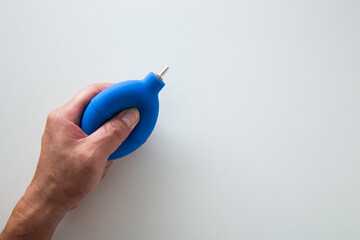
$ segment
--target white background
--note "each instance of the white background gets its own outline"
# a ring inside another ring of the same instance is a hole
[[[153,134],[143,147],[129,156],[116,161],[99,187],[84,200],[81,206],[66,216],[54,235],[54,240],[67,239],[89,240],[102,239],[151,240],[218,239],[234,240],[360,239],[360,2],[356,0],[309,0],[301,1],[289,0],[257,1],[222,0],[140,1],[128,0],[117,1],[73,0],[52,1],[2,0],[0,4],[0,107],[1,111],[0,178],[0,224],[3,228],[15,204],[21,196],[32,177],[40,150],[40,140],[48,112],[63,104],[82,88],[97,82],[115,82],[131,79],[141,79],[151,71],[159,71],[167,64],[172,66],[165,79],[166,85],[160,94],[160,110],[159,121]]]

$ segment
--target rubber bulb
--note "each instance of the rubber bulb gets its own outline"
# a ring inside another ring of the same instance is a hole
[[[95,96],[88,105],[82,116],[81,127],[84,132],[89,135],[91,134],[118,113],[128,108],[137,108],[140,114],[140,118],[139,122],[128,137],[119,147],[116,151],[111,154],[108,160],[114,160],[125,156],[133,152],[146,142],[150,136],[156,124],[159,111],[159,103],[158,94],[165,85],[162,79],[162,77],[168,69],[159,74],[150,73],[142,80],[131,80],[117,83],[105,89]]]

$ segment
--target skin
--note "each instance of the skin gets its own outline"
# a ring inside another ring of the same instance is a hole
[[[0,240],[30,240],[35,239],[40,240],[51,239],[57,226],[68,211],[78,206],[83,198],[96,188],[101,180],[105,175],[112,162],[107,160],[111,153],[115,151],[127,137],[139,121],[139,112],[135,109],[127,109],[115,116],[95,132],[89,136],[83,132],[79,126],[82,114],[92,98],[101,91],[112,84],[108,83],[92,85],[80,92],[63,106],[49,113],[41,143],[41,151],[37,167],[33,178],[26,191],[16,205],[4,229],[0,235]]]

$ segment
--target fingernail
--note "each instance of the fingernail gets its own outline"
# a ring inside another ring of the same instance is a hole
[[[134,108],[131,108],[124,111],[124,115],[121,118],[121,119],[129,128],[133,126],[138,120],[139,118],[139,114],[138,110]]]

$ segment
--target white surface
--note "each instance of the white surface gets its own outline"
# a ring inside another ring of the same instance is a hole
[[[55,234],[54,240],[67,239],[89,240],[102,239],[162,240],[207,239],[247,240],[280,239],[360,239],[360,229],[360,1],[319,1],[249,1],[226,0],[138,1],[129,0],[119,1],[24,1],[0,1],[0,78],[1,84],[0,107],[1,111],[0,178],[0,226],[4,225],[14,205],[24,191],[34,172],[40,148],[40,139],[48,112],[64,103],[77,92],[91,83],[143,78],[149,71],[160,71],[166,63],[172,67],[165,79],[167,85],[160,95],[161,107],[159,121],[151,138],[139,151],[115,163],[98,189],[85,199],[81,206],[67,215]]]

